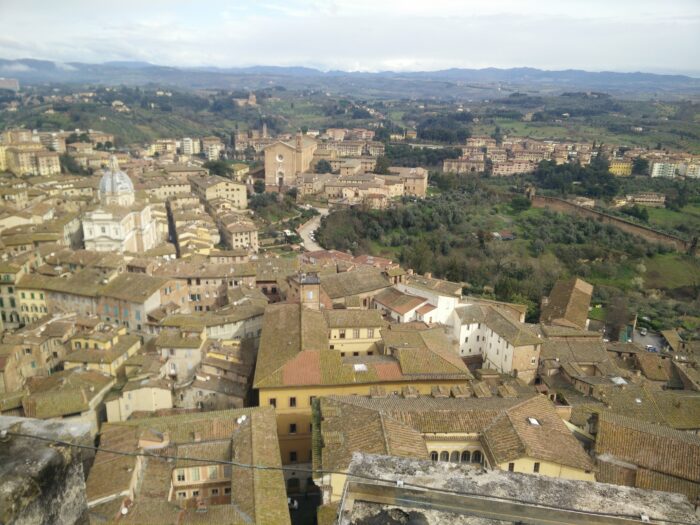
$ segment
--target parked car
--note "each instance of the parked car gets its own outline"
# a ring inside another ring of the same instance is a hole
[[[639,329],[639,331],[640,335],[645,336],[646,336],[648,332],[646,328],[643,327]]]
[[[291,510],[298,510],[299,506],[299,503],[297,499],[292,498],[288,498],[288,508]]]
[[[649,352],[658,353],[658,349],[655,346],[651,345],[646,345],[646,350]]]

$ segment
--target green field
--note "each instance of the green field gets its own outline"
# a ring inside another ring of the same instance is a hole
[[[655,225],[665,229],[676,229],[680,226],[686,225],[692,231],[700,232],[700,204],[686,205],[681,211],[676,211],[665,208],[647,208],[649,215],[649,223],[653,226]]]
[[[646,287],[656,289],[671,289],[689,286],[700,286],[700,260],[692,257],[674,253],[674,254],[655,255],[654,257],[643,261],[647,271],[643,275]]]

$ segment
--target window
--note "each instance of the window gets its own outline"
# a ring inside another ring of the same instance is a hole
[[[457,463],[459,462],[460,458],[460,453],[456,451],[453,451],[450,456],[450,462]]]
[[[178,492],[177,495],[178,499],[185,499],[186,497],[186,492],[182,491],[183,492]]]
[[[191,480],[194,481],[199,481],[200,479],[200,471],[199,467],[196,467],[191,469],[191,475],[192,473]]]
[[[289,456],[291,464],[292,463],[296,463],[297,461],[297,452],[295,451],[290,451]]]
[[[316,396],[310,396],[309,399],[309,405],[311,406],[316,398]]]
[[[224,490],[224,494],[226,495],[230,495],[231,493],[231,488],[229,487],[225,487]]]
[[[289,426],[289,433],[292,434],[296,434],[297,430],[297,426],[295,423],[291,423]]]
[[[296,401],[296,397],[290,397],[289,402],[289,406],[292,407],[296,407],[297,405]]]
[[[218,467],[216,466],[210,466],[208,470],[208,479],[213,480],[218,478]]]
[[[433,461],[437,461],[438,459],[438,453],[436,451],[432,451],[430,454],[431,460]]]
[[[530,359],[531,365],[535,365],[537,360],[536,357],[531,357],[531,361]]]
[[[269,402],[270,406],[275,407],[276,407],[276,398],[270,398]]]
[[[219,490],[218,488],[215,488],[211,489],[211,495],[214,496],[218,496],[219,494]]]
[[[339,338],[344,339],[346,337],[346,333],[345,329],[340,329],[339,332]]]
[[[197,490],[193,491],[192,492],[192,497],[198,497],[199,495],[199,491]]]
[[[353,352],[353,356],[357,357],[358,355],[359,357],[359,352]]]
[[[367,338],[373,338],[374,336],[374,329],[372,328],[368,329],[367,330]]]
[[[533,466],[533,472],[535,473],[539,473],[540,471],[540,464],[539,462],[535,462]]]
[[[472,453],[472,457],[471,459],[472,463],[481,463],[482,461],[482,454],[481,452],[477,450]]]
[[[471,456],[470,458],[471,455],[469,451],[463,451],[461,455],[461,461],[462,463],[466,463],[470,462]]]
[[[445,451],[444,451],[440,453],[440,461],[449,461],[449,453]]]
[[[185,481],[185,474],[184,469],[181,469],[177,471],[177,481]]]
[[[359,339],[360,337],[360,330],[358,329],[353,329],[353,338],[355,339]]]
[[[511,463],[508,464],[508,469],[510,472],[514,472],[514,470],[515,464],[511,462]]]

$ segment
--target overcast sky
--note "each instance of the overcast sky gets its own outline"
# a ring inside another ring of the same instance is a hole
[[[518,67],[682,73],[700,76],[700,0],[279,0],[243,1],[116,0],[108,2],[97,0],[0,0],[0,19],[4,21],[0,38],[0,58],[37,58],[58,61],[102,62],[112,60],[137,60],[166,65],[202,66],[297,65],[328,69],[373,71],[384,70],[431,70],[455,67]]]

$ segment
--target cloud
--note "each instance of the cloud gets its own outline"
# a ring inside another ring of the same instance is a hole
[[[13,64],[8,64],[0,66],[0,71],[8,73],[27,72],[32,71],[34,69],[24,64],[18,63]]]
[[[569,0],[352,0],[280,0],[236,1],[212,0],[197,4],[180,0],[121,0],[119,10],[106,10],[100,3],[77,0],[49,3],[32,0],[1,0],[0,17],[14,22],[4,27],[0,43],[0,55],[9,58],[35,57],[62,62],[100,62],[112,60],[140,60],[171,66],[193,66],[302,65],[324,69],[383,70],[430,70],[453,67],[505,67],[528,66],[550,69],[574,68],[595,70],[700,72],[696,57],[700,44],[700,3],[696,0]]]

